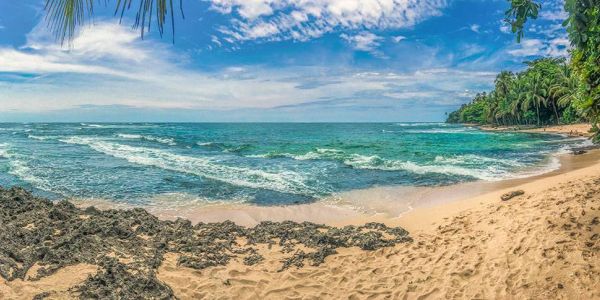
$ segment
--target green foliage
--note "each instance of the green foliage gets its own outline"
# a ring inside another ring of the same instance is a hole
[[[565,124],[571,124],[576,123],[580,121],[580,118],[574,106],[570,105],[563,111],[562,117],[561,121]]]
[[[62,43],[66,40],[71,41],[75,34],[78,27],[84,24],[93,17],[95,4],[101,2],[105,5],[112,0],[45,0],[46,21],[58,40]],[[162,38],[168,15],[170,18],[171,26],[174,40],[175,31],[174,0],[115,0],[116,4],[115,9],[115,15],[119,15],[121,21],[127,11],[132,8],[137,9],[136,17],[133,26],[135,28],[139,28],[143,39],[145,32],[151,29],[153,15],[155,15],[155,23]],[[182,4],[183,0],[179,0],[179,8],[183,17],[183,8]]]
[[[486,94],[484,93],[482,94],[478,94],[470,105],[466,105],[460,112],[459,116],[460,120],[464,123],[479,123],[477,124],[485,123],[486,119],[485,108],[486,110]]]
[[[501,72],[496,78],[494,91],[487,93],[477,94],[471,102],[462,106],[459,110],[449,114],[447,121],[453,123],[467,123],[509,125],[536,125],[569,123],[581,121],[581,95],[581,81],[578,76],[564,59],[552,58],[545,58],[526,63],[528,68],[522,72],[516,74],[506,71]]]
[[[565,3],[565,9],[569,14],[569,18],[565,21],[571,42],[576,47],[572,54],[573,65],[576,71],[580,76],[584,83],[583,90],[584,97],[580,104],[580,108],[585,116],[596,126],[600,119],[600,0],[567,0]],[[596,138],[600,138],[597,134]]]
[[[516,34],[517,40],[519,43],[524,34],[523,29],[526,22],[529,18],[533,19],[537,19],[538,13],[542,5],[532,0],[508,0],[511,2],[511,6],[505,13],[505,21],[511,25],[512,32]]]
[[[567,29],[571,43],[574,48],[571,52],[571,71],[576,74],[568,76],[572,82],[563,84],[564,90],[556,89],[552,90],[559,98],[555,104],[562,105],[569,103],[573,108],[569,113],[569,119],[574,111],[592,123],[595,133],[595,140],[600,141],[600,131],[597,126],[600,121],[600,0],[565,0],[564,9],[568,13],[568,17],[563,24]],[[517,34],[517,39],[519,42],[523,35],[523,28],[528,19],[535,19],[541,6],[538,2],[531,0],[508,0],[512,6],[506,12],[506,21],[512,25],[513,32]],[[576,92],[569,92],[575,90]]]

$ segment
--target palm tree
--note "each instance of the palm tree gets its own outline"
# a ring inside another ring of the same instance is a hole
[[[560,124],[560,119],[556,103],[555,98],[551,97],[550,89],[554,83],[551,81],[555,80],[556,75],[554,73],[552,77],[547,77],[542,80],[543,84],[543,88],[544,94],[546,98],[546,102],[551,104],[551,106],[553,110],[555,116],[556,124]]]
[[[578,77],[574,74],[572,70],[567,64],[562,64],[560,71],[556,74],[557,78],[550,88],[550,94],[556,103],[557,107],[564,108],[568,106],[577,99],[578,95],[578,91],[581,86],[581,83]]]
[[[501,73],[496,77],[495,82],[495,89],[498,94],[502,97],[506,96],[510,90],[511,86],[511,84],[514,78],[514,74],[512,72],[508,71],[501,71]]]
[[[517,81],[512,86],[511,90],[509,90],[508,97],[510,105],[511,113],[516,116],[518,123],[521,124],[522,120],[522,115],[520,109],[521,109],[524,96],[523,89],[523,81]]]
[[[598,128],[600,121],[600,70],[598,45],[600,40],[600,8],[600,0],[565,0],[564,9],[569,16],[563,23],[567,30],[573,48],[571,52],[572,63],[586,90],[580,90],[583,100],[578,105],[578,110],[585,115],[591,121],[594,128]],[[528,18],[535,19],[541,5],[534,0],[510,0],[511,6],[505,13],[507,22],[512,25],[512,31],[517,34],[517,42],[523,37],[523,27]],[[595,133],[595,139],[600,141],[600,129]]]
[[[84,24],[93,17],[95,4],[100,1],[106,4],[112,0],[45,0],[46,21],[58,40],[62,43],[66,40],[71,41],[75,34],[78,27]],[[120,21],[123,19],[126,11],[130,10],[133,6],[137,11],[134,24],[134,28],[139,28],[143,39],[145,32],[151,29],[153,15],[155,15],[155,23],[162,38],[168,15],[170,16],[173,38],[174,41],[175,29],[174,0],[113,0],[116,2],[115,11],[115,15],[119,15]],[[179,0],[179,8],[183,18],[183,0]]]
[[[530,108],[532,103],[536,110],[537,121],[537,125],[540,126],[541,125],[540,112],[540,108],[542,105],[546,106],[546,92],[544,88],[542,79],[540,73],[536,72],[532,75],[525,78],[527,79],[526,83],[528,86],[523,103],[522,104],[522,109],[526,111]]]

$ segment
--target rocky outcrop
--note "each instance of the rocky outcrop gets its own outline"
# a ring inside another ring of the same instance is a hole
[[[359,247],[365,250],[372,250],[412,241],[407,231],[399,227],[391,228],[379,223],[369,223],[362,226],[331,227],[307,222],[263,222],[252,228],[245,228],[228,221],[220,223],[201,223],[194,225],[188,220],[178,219],[174,221],[160,220],[143,209],[121,210],[99,210],[92,207],[81,209],[66,201],[55,202],[36,197],[22,188],[0,189],[0,276],[7,280],[22,279],[35,264],[38,268],[35,277],[40,278],[47,276],[66,266],[84,263],[99,266],[99,272],[86,280],[82,285],[71,288],[73,295],[84,298],[156,298],[165,299],[174,297],[172,289],[156,278],[155,273],[163,261],[165,253],[178,253],[178,266],[200,269],[227,264],[234,256],[249,265],[262,263],[263,257],[255,250],[258,244],[272,245],[277,244],[286,256],[282,263],[281,270],[291,267],[302,267],[307,262],[313,265],[322,264],[327,256],[335,254],[338,247]]]

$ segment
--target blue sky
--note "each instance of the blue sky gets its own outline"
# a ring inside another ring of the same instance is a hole
[[[133,11],[120,23],[112,18],[112,5],[96,7],[96,17],[80,30],[69,47],[61,47],[48,30],[44,19],[43,0],[0,1],[0,121],[188,121],[201,122],[224,121],[442,121],[447,113],[468,101],[475,93],[491,89],[496,72],[505,69],[518,71],[523,68],[522,62],[544,56],[566,56],[569,45],[565,31],[560,25],[565,16],[561,1],[544,1],[540,18],[527,26],[525,38],[519,45],[502,20],[508,1],[501,0],[184,0],[185,19],[177,18],[174,44],[170,32],[161,39],[154,30],[143,41],[137,31],[131,29]]]

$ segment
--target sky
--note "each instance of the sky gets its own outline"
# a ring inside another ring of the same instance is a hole
[[[540,17],[527,25],[524,39],[519,44],[502,18],[509,4],[507,0],[183,0],[184,18],[176,7],[174,38],[168,26],[162,38],[154,28],[142,39],[138,30],[132,28],[135,12],[126,13],[121,23],[113,15],[115,1],[97,1],[94,18],[81,27],[71,43],[63,45],[53,37],[44,18],[44,0],[21,0],[17,1],[0,1],[0,122],[81,122],[85,121],[108,122],[404,122],[444,121],[446,114],[468,101],[478,92],[491,90],[496,73],[502,70],[518,71],[524,69],[523,62],[546,56],[567,56],[569,47],[567,35],[561,24],[566,15],[559,0],[544,1]]]

